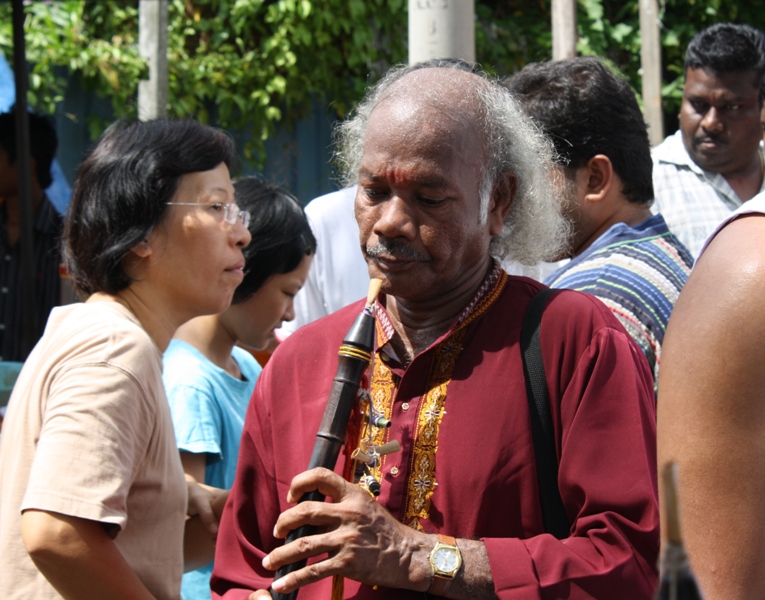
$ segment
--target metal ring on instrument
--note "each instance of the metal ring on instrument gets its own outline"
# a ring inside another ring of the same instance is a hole
[[[362,350],[355,347],[346,345],[341,345],[338,352],[339,355],[362,360],[368,363],[371,361],[371,353]]]

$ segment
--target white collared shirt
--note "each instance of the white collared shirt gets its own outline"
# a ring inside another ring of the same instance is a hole
[[[653,164],[653,180],[655,201],[650,210],[655,214],[662,213],[671,232],[686,246],[693,256],[697,258],[704,243],[720,222],[744,203],[721,174],[702,169],[691,159],[683,143],[681,130],[668,137],[658,146],[652,150]],[[765,191],[765,177],[759,191]],[[761,143],[759,151],[763,152]]]

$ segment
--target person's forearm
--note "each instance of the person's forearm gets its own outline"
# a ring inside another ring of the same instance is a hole
[[[199,517],[195,516],[187,519],[184,534],[184,571],[190,571],[205,566],[213,560],[215,552],[215,538]],[[211,505],[218,522],[230,492],[226,490],[218,495]]]
[[[187,519],[184,532],[184,571],[187,572],[200,568],[208,564],[214,559],[215,549],[215,540],[210,533],[199,517],[195,516]]]
[[[63,598],[82,600],[108,598],[116,600],[149,600],[153,598],[126,561],[113,541],[106,533],[101,523],[46,511],[28,510],[22,514],[22,536],[26,549],[36,566]]]
[[[462,566],[455,577],[449,584],[444,597],[455,600],[496,600],[487,550],[482,541],[463,539],[457,539],[457,545],[462,556]],[[437,535],[427,535],[428,542],[420,546],[410,562],[410,578],[424,580],[422,585],[415,585],[410,587],[418,590],[425,586],[421,591],[425,591],[430,587],[433,577],[429,556],[437,541]]]
[[[448,587],[445,597],[457,600],[495,600],[496,598],[487,550],[483,542],[474,540],[458,539],[457,543],[463,558],[463,567]]]

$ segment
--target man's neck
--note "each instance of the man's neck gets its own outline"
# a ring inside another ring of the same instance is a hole
[[[487,257],[487,261],[478,266],[453,289],[430,300],[419,302],[388,295],[386,308],[397,334],[390,342],[397,354],[405,364],[409,364],[413,358],[426,349],[447,331],[454,320],[464,309],[473,298],[493,266],[493,260]]]
[[[748,162],[745,168],[730,173],[722,174],[728,183],[738,196],[743,203],[755,196],[761,190],[765,173],[765,166],[762,155],[758,148],[751,161]]]
[[[631,227],[638,225],[652,216],[649,206],[647,204],[633,203],[623,198],[616,204],[617,210],[610,215],[606,220],[602,221],[598,227],[587,234],[576,246],[574,251],[570,257],[573,258],[581,254],[594,243],[609,229],[614,225],[620,223],[624,223]]]

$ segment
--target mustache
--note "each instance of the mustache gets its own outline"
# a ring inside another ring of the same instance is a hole
[[[724,142],[721,135],[705,132],[699,135],[695,136],[694,141],[696,143],[702,143],[707,142],[720,143]]]
[[[424,262],[428,259],[424,255],[414,249],[406,243],[399,240],[382,238],[375,244],[367,245],[365,250],[367,257],[377,257],[385,255],[387,258],[400,259],[406,259],[420,262]]]

